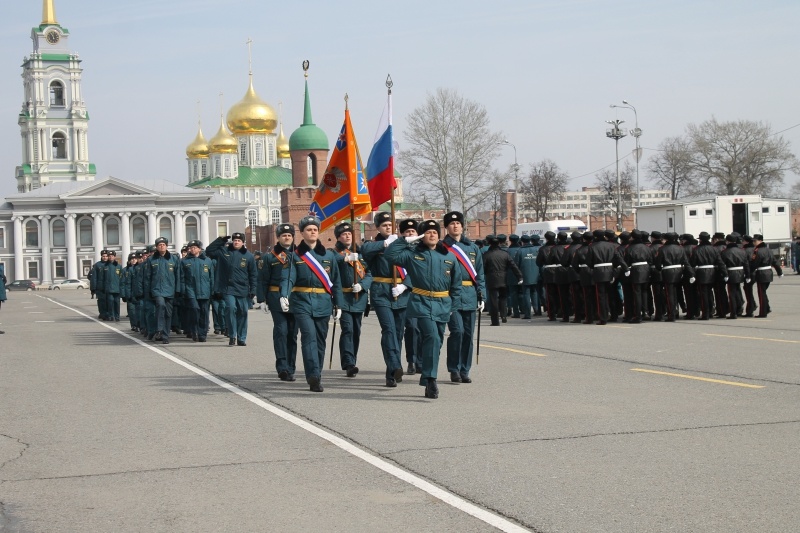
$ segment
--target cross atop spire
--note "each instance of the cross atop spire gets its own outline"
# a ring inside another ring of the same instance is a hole
[[[249,71],[249,76],[253,76],[252,67],[252,43],[253,43],[252,39],[248,37],[246,43],[248,47],[248,51]]]
[[[56,17],[54,4],[54,0],[43,0],[43,10],[42,23],[43,25],[58,24]]]

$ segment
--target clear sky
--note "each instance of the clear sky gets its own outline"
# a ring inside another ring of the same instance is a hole
[[[800,3],[795,0],[661,0],[462,0],[458,2],[410,0],[391,2],[359,0],[325,1],[202,0],[55,0],[57,20],[71,32],[70,45],[83,61],[83,93],[91,117],[89,135],[90,159],[97,165],[98,177],[113,176],[124,179],[158,178],[186,184],[185,148],[196,135],[198,99],[204,134],[210,139],[219,127],[219,93],[223,92],[225,112],[246,93],[248,68],[247,38],[253,38],[253,67],[256,92],[276,109],[282,101],[284,129],[287,136],[302,122],[303,86],[302,60],[310,60],[310,86],[314,121],[332,140],[342,126],[345,92],[349,93],[352,121],[365,159],[385,102],[387,72],[392,75],[395,136],[403,150],[405,116],[438,87],[452,88],[487,107],[492,131],[501,131],[515,147],[520,166],[545,158],[553,159],[570,175],[573,188],[593,184],[595,171],[614,164],[614,142],[605,137],[606,120],[620,118],[633,128],[633,111],[608,108],[626,98],[637,108],[644,156],[640,175],[645,186],[644,164],[663,138],[681,134],[687,124],[711,119],[765,121],[777,132],[800,124],[798,52],[800,48]],[[0,33],[0,197],[15,193],[14,167],[22,162],[18,117],[23,98],[20,64],[32,50],[30,30],[42,20],[42,1],[4,2]],[[514,150],[501,146],[497,169],[506,169],[514,160]],[[782,133],[800,156],[800,126]],[[620,154],[629,153],[635,145],[631,136],[620,141]],[[798,178],[790,174],[787,187]]]

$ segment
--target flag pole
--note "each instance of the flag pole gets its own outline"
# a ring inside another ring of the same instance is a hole
[[[392,225],[393,234],[397,232],[395,209],[395,193],[394,188],[391,188],[390,206],[390,210]],[[390,74],[387,74],[387,78],[385,84],[387,88],[387,93],[389,117],[389,123],[391,126],[391,98],[393,83]],[[392,286],[397,285],[397,269],[392,267]],[[393,164],[393,158],[390,158],[390,176],[393,176],[394,171]],[[394,299],[397,300],[396,296]]]

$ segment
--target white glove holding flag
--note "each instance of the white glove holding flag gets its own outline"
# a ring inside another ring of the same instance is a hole
[[[406,286],[402,284],[394,286],[391,289],[392,296],[396,298],[400,296],[403,292],[404,293],[407,288],[407,286]]]
[[[384,246],[387,247],[398,238],[398,236],[394,234],[392,235],[391,235],[384,240]]]
[[[484,304],[483,300],[478,302],[477,310],[480,314],[484,309]]]
[[[363,290],[362,286],[358,283],[355,283],[352,287],[352,292],[354,293],[358,293],[362,291]]]
[[[629,277],[631,273],[631,271],[629,270],[624,273],[625,278],[626,277]]]
[[[338,307],[334,307],[332,316],[334,321],[338,321],[340,318],[342,314],[342,310]]]
[[[424,235],[416,235],[414,236],[406,237],[405,239],[407,244],[412,244],[423,238]]]
[[[280,300],[280,304],[282,312],[288,312],[289,310],[289,299],[286,297],[281,297]]]
[[[358,253],[354,253],[352,252],[344,255],[344,260],[347,262],[354,263],[352,262],[357,262],[359,259]]]
[[[696,278],[692,277],[689,279],[689,283],[692,284],[694,284],[696,280]]]

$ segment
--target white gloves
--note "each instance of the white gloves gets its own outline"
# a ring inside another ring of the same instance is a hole
[[[266,302],[260,303],[261,309],[263,312],[268,314],[270,312],[268,306]]]
[[[406,286],[402,284],[394,286],[391,289],[392,296],[396,298],[400,296],[407,288],[407,286]]]
[[[363,290],[362,286],[358,283],[355,283],[352,287],[352,292],[354,293],[358,293],[362,291]]]
[[[342,310],[338,307],[334,307],[332,316],[334,321],[338,321],[340,318],[342,314]]]
[[[416,236],[406,237],[405,239],[406,243],[411,244],[412,244],[423,238],[424,235],[414,235]]]
[[[387,247],[398,238],[398,236],[394,234],[392,235],[391,235],[384,240],[384,246]]]
[[[752,283],[751,282],[751,278],[750,280],[749,278],[744,281],[748,284]]]
[[[696,280],[694,277],[692,277],[689,279],[689,283],[691,284],[694,284]]]
[[[782,274],[777,277],[782,278],[785,276]]]
[[[521,279],[517,282],[517,285],[522,285],[524,281],[525,280]]]
[[[631,271],[629,270],[624,273],[625,278],[626,277],[629,277],[631,273]]]
[[[352,252],[344,255],[344,261],[352,263],[358,261],[359,259],[358,253],[354,253]]]
[[[282,312],[288,312],[289,310],[289,299],[286,297],[281,297],[280,300],[280,304]]]
[[[484,309],[484,304],[483,300],[478,302],[477,310],[480,314]]]
[[[725,282],[727,283],[729,281],[729,277],[727,275],[724,279]]]

